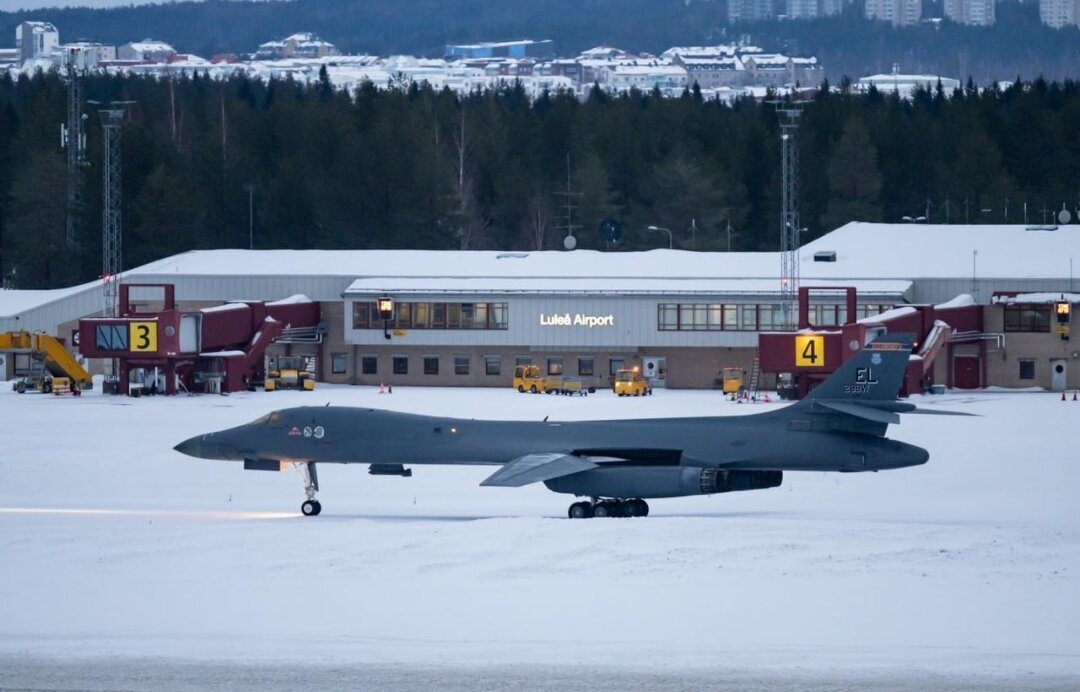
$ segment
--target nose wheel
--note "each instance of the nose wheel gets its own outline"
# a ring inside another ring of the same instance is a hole
[[[576,502],[569,506],[568,517],[572,519],[582,519],[596,517],[644,517],[649,515],[649,506],[643,499],[631,499],[627,500],[615,499],[606,500],[594,499],[590,502]]]
[[[316,498],[316,494],[319,489],[316,467],[314,462],[300,462],[295,464],[302,476],[304,484],[304,491],[306,499],[301,506],[302,514],[306,516],[318,516],[321,512],[321,504]]]

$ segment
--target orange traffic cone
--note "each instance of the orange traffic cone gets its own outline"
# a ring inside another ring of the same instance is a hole
[[[385,394],[386,392],[385,387],[383,383],[380,383],[380,388],[378,393],[381,394]]]

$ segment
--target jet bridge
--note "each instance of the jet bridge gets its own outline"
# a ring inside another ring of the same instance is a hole
[[[262,380],[264,355],[271,343],[310,344],[319,356],[325,329],[320,320],[320,305],[305,296],[296,296],[273,302],[239,301],[197,310],[182,311],[177,308],[173,284],[122,284],[120,288],[120,317],[82,319],[78,325],[83,356],[117,360],[125,394],[145,389],[147,371],[156,373],[149,379],[160,393],[175,394],[179,389],[218,393],[240,391]],[[144,305],[137,307],[133,301],[133,290],[143,297]]]
[[[795,332],[764,332],[759,335],[760,371],[777,375],[791,374],[798,398],[802,397],[861,350],[881,332],[907,332],[916,335],[915,351],[911,355],[900,394],[904,396],[928,390],[939,374],[936,365],[945,356],[944,378],[952,382],[953,345],[951,341],[954,333],[981,333],[983,328],[982,308],[970,301],[957,300],[941,305],[897,305],[883,313],[855,319],[857,304],[856,288],[850,287],[801,287],[799,293],[799,330]],[[815,291],[827,291],[844,294],[844,300],[837,305],[843,309],[844,318],[834,325],[821,326],[811,323],[810,294]]]

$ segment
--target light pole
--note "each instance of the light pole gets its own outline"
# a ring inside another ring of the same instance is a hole
[[[249,199],[249,250],[253,248],[253,192],[255,187],[253,183],[248,183],[244,186],[247,191]]]
[[[667,233],[669,237],[669,249],[673,249],[673,239],[672,232],[668,228],[651,225],[648,226],[648,230],[655,231],[663,231]]]

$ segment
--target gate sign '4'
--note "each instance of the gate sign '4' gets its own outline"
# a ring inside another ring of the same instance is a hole
[[[797,367],[825,367],[824,335],[811,335],[797,335],[795,338],[795,363]]]

